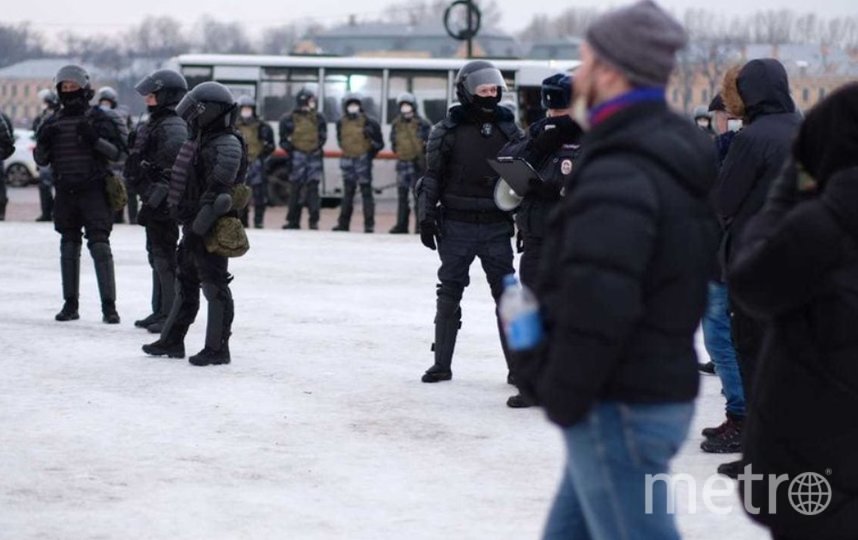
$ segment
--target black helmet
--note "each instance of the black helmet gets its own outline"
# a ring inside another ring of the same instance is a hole
[[[315,93],[310,89],[306,88],[302,88],[296,96],[296,103],[298,107],[307,107],[310,100],[316,98]]]
[[[46,104],[49,108],[56,109],[59,105],[59,99],[56,92],[51,89],[42,89],[37,94],[42,103]]]
[[[237,100],[237,104],[239,108],[244,107],[250,107],[254,109],[256,108],[256,102],[251,96],[247,95],[241,95]]]
[[[89,73],[83,68],[76,65],[67,65],[59,69],[59,70],[54,78],[54,83],[58,91],[60,86],[63,81],[69,81],[77,83],[81,88],[91,90],[91,83]]]
[[[363,110],[362,97],[361,93],[355,92],[347,92],[342,101],[342,107],[345,112],[348,106],[348,105],[352,103],[356,103],[361,106],[361,110]]]
[[[412,94],[408,92],[402,92],[397,98],[397,106],[401,106],[403,103],[407,103],[411,105],[416,112],[417,106],[417,101],[416,97]]]
[[[186,80],[181,74],[173,70],[167,69],[162,69],[154,72],[148,75],[139,81],[135,87],[138,94],[145,97],[149,94],[154,94],[157,102],[159,106],[176,105],[187,94],[188,86]]]
[[[474,103],[474,97],[479,86],[486,85],[492,85],[497,86],[498,90],[497,102],[499,102],[503,91],[507,89],[506,84],[500,71],[490,62],[483,60],[475,60],[467,63],[459,70],[455,81],[457,98],[464,105],[470,105]]]
[[[98,89],[95,95],[95,101],[99,103],[104,100],[108,101],[112,104],[112,108],[116,108],[118,104],[118,94],[112,87],[106,86]]]
[[[177,106],[176,111],[188,124],[202,129],[224,127],[231,126],[234,122],[237,109],[232,93],[222,84],[211,81],[200,83],[186,95]]]

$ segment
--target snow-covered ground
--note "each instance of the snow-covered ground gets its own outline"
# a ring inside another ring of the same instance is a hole
[[[272,230],[250,231],[252,250],[231,264],[236,309],[231,366],[194,368],[184,360],[147,358],[139,347],[155,337],[131,325],[148,312],[150,279],[141,227],[118,225],[113,235],[121,326],[102,325],[92,263],[85,249],[82,264],[80,321],[59,324],[52,319],[61,304],[57,235],[49,224],[6,222],[0,230],[0,539],[379,539],[537,539],[558,480],[563,458],[560,435],[538,410],[510,410],[503,404],[513,389],[506,384],[488,288],[477,264],[463,304],[464,322],[454,361],[455,378],[450,384],[422,385],[418,378],[429,365],[437,255],[423,248],[415,237]],[[723,403],[716,377],[704,377],[692,434],[675,463],[675,473],[690,473],[700,486],[728,456],[708,456],[698,450],[700,428],[721,422]],[[694,514],[681,500],[678,520],[685,539],[749,540],[766,537],[738,508],[722,516],[699,506]],[[203,347],[204,310],[185,341],[190,354]]]

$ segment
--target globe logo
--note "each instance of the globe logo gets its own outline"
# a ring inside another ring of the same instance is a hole
[[[816,516],[825,511],[831,502],[832,496],[832,489],[827,479],[818,473],[806,472],[799,475],[790,482],[788,489],[788,495],[791,506],[799,513],[806,516]]]

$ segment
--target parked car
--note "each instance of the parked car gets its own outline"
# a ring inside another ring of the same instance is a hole
[[[15,143],[15,152],[3,162],[6,174],[6,183],[10,186],[20,187],[30,185],[38,182],[38,174],[36,164],[33,155],[33,150],[35,146],[34,132],[30,130],[18,129],[14,129]]]

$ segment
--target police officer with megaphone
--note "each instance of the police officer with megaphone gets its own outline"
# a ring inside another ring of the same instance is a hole
[[[539,173],[540,179],[531,179],[529,191],[525,194],[516,213],[516,222],[519,232],[519,250],[521,254],[519,270],[521,282],[532,290],[536,288],[539,268],[541,263],[543,242],[547,232],[548,215],[561,199],[562,188],[572,174],[574,161],[578,153],[582,131],[570,116],[572,93],[572,80],[568,75],[558,74],[544,80],[541,87],[542,105],[547,110],[546,117],[530,126],[527,140],[507,144],[498,155],[523,158]],[[519,393],[507,401],[508,406],[515,408],[527,407],[533,404]]]

